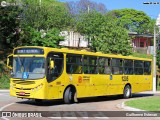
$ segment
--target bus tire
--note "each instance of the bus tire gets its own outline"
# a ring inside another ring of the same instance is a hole
[[[71,87],[69,87],[65,90],[64,97],[64,103],[69,104],[74,102],[75,100],[75,98],[76,92],[71,89]]]
[[[126,98],[124,99],[129,98],[131,97],[131,87],[128,85],[126,85],[123,92],[123,98]]]

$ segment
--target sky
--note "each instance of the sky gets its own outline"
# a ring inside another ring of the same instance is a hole
[[[108,10],[121,9],[126,8],[130,8],[138,10],[143,11],[149,16],[152,18],[157,19],[157,18],[160,13],[160,0],[91,0],[89,1],[93,1],[97,3],[103,3],[106,7]],[[78,0],[58,0],[62,2],[73,1],[80,1]],[[151,4],[143,4],[144,2],[148,2],[153,3]],[[159,4],[153,4],[155,2],[158,3],[159,1]]]

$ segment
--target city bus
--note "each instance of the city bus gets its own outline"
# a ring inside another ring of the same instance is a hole
[[[152,90],[152,59],[139,58],[131,56],[126,56],[110,54],[104,54],[100,52],[89,52],[85,50],[70,50],[66,48],[60,48],[62,49],[45,47],[35,46],[24,46],[15,48],[12,55],[8,57],[7,62],[8,67],[12,69],[10,81],[10,95],[19,98],[28,99],[32,99],[37,102],[41,102],[42,100],[63,99],[65,103],[70,104],[68,103],[78,102],[78,98],[101,96],[120,95],[126,98],[130,98],[133,93]]]

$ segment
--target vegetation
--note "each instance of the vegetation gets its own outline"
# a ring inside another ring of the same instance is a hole
[[[125,103],[126,105],[131,107],[140,109],[150,111],[160,111],[160,104],[159,100],[160,102],[160,97],[149,97],[145,98],[142,98],[134,100],[128,101]]]
[[[0,27],[1,25],[0,30],[0,40],[1,44],[0,45],[0,50],[3,46],[3,48],[12,48],[13,45],[14,47],[14,43],[15,45],[18,39],[18,27],[19,25],[18,16],[20,12],[20,8],[17,6],[10,6],[4,7],[0,6]],[[0,4],[2,1],[4,0],[0,0]]]
[[[72,2],[63,3],[56,0],[41,0],[41,4],[39,0],[7,0],[7,2],[12,3],[16,3],[16,5],[4,6],[6,7],[0,6],[0,42],[0,61],[6,61],[6,57],[14,47],[27,45],[46,46],[59,48],[59,42],[64,40],[64,37],[60,36],[60,31],[71,31],[73,30],[82,34],[86,36],[90,44],[89,46],[92,51],[100,51],[104,53],[110,53],[128,55],[132,55],[131,39],[128,35],[128,31],[132,31],[140,33],[152,33],[153,27],[156,21],[147,16],[144,12],[132,9],[124,9],[118,10],[108,11],[104,4],[100,4],[93,2],[89,0],[80,0],[76,2],[70,1]],[[0,77],[0,80],[7,79],[5,76],[7,73]],[[133,55],[139,57],[135,52]],[[142,57],[148,57],[143,55],[139,55]],[[159,56],[156,60],[160,61]],[[4,0],[0,0],[1,3]],[[0,69],[4,69],[4,67]]]
[[[154,23],[153,26],[147,26],[150,24],[152,25],[152,22],[150,17],[146,15],[143,11],[139,11],[132,9],[122,9],[120,10],[115,10],[111,11],[110,15],[111,14],[112,14],[118,18],[118,24],[123,26],[125,28],[130,31],[139,33],[139,34],[151,32],[153,31],[153,29]]]
[[[72,30],[77,31],[85,35],[90,43],[90,47],[92,51],[100,51],[104,53],[113,53],[117,54],[130,55],[132,52],[131,43],[131,39],[128,35],[128,31],[135,31],[139,33],[146,33],[149,28],[148,26],[154,23],[149,16],[147,16],[144,12],[132,9],[113,10],[108,12],[106,8],[103,4],[98,4],[89,0],[82,0],[75,2],[62,3],[55,0],[44,0],[40,2],[39,0],[34,1],[32,0],[25,0],[20,1],[14,0],[8,0],[8,2],[16,3],[16,5],[8,6],[4,7],[0,6],[0,11],[3,13],[1,19],[1,23],[2,28],[0,33],[1,42],[4,44],[5,48],[13,48],[17,46],[30,45],[34,45],[54,47],[59,47],[59,42],[65,39],[59,35],[60,31],[67,30]],[[3,46],[0,47],[4,48]]]
[[[2,62],[0,62],[0,88],[4,89],[8,89],[10,84],[9,79],[9,75],[8,77],[9,71],[6,67],[6,65]]]
[[[135,57],[146,58],[153,59],[153,55],[143,54],[135,52],[134,52],[131,54]]]
[[[160,79],[157,75],[158,79],[157,86],[157,91],[160,91]]]

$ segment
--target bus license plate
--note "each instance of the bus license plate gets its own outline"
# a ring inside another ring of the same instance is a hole
[[[19,95],[25,95],[25,92],[20,92]]]

